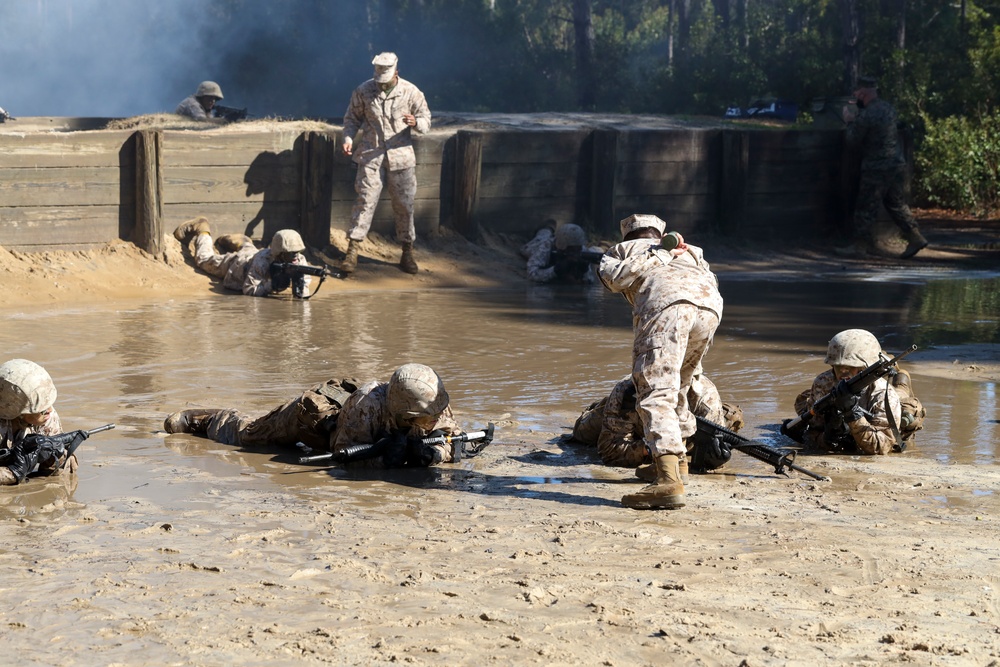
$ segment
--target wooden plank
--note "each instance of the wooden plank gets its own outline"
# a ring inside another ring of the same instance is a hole
[[[617,197],[627,196],[690,195],[711,194],[717,191],[717,180],[715,171],[711,163],[705,161],[692,163],[670,162],[619,162],[619,170],[616,180]]]
[[[598,232],[611,236],[619,227],[619,221],[614,218],[614,208],[617,191],[617,176],[619,168],[619,131],[612,129],[597,129],[592,134],[590,188],[588,214],[591,224]]]
[[[508,198],[559,197],[575,197],[577,192],[579,172],[578,166],[575,162],[564,163],[484,164],[482,168],[482,180],[479,193],[480,198],[504,197]]]
[[[302,134],[297,131],[285,131],[241,133],[220,133],[189,131],[169,131],[164,131],[163,166],[168,173],[171,167],[186,166],[240,166],[247,168],[257,160],[299,165],[296,144]]]
[[[214,234],[244,233],[258,240],[264,238],[270,239],[274,232],[285,228],[299,229],[300,204],[296,201],[268,203],[265,207],[259,202],[178,203],[174,204],[165,203],[162,226],[166,234],[170,233],[181,223],[203,215],[209,219]]]
[[[162,133],[155,130],[142,130],[136,133],[134,142],[136,158],[135,181],[135,217],[131,238],[138,247],[157,256],[162,250],[162,233],[161,224],[163,208],[163,184],[161,164]]]
[[[189,167],[175,167],[164,170],[164,201],[175,203],[253,201],[271,200],[275,201],[298,202],[301,192],[301,165],[263,165],[249,173],[244,167],[207,167],[203,166]]]
[[[697,162],[709,159],[712,152],[717,150],[721,130],[681,129],[657,130],[647,130],[622,130],[619,142],[619,159],[623,161],[690,162]]]
[[[750,132],[749,156],[752,165],[767,162],[813,163],[838,160],[843,147],[842,132],[816,131],[790,131],[781,133],[765,132]]]
[[[511,199],[495,199],[480,200],[477,217],[481,226],[495,232],[532,234],[547,219],[551,218],[561,223],[577,220],[578,208],[576,199],[559,198]]]
[[[738,130],[725,130],[721,136],[722,150],[717,170],[719,174],[718,228],[729,233],[738,233],[742,228],[746,215],[749,162],[749,137],[747,132]]]
[[[15,168],[0,170],[0,206],[13,206],[64,205],[68,206],[91,205],[99,206],[119,203],[120,181],[123,173],[116,165],[101,167],[78,167],[29,169]]]
[[[806,170],[801,164],[774,162],[765,167],[760,164],[751,165],[747,177],[747,192],[758,194],[795,192],[802,191],[828,192],[839,188],[839,171],[836,165],[828,162],[817,163]]]
[[[331,224],[332,182],[333,154],[338,148],[335,143],[336,135],[317,132],[308,132],[303,137],[301,189],[300,198],[300,229],[303,239],[307,246],[322,248],[329,244]]]
[[[528,131],[509,131],[483,132],[483,165],[535,163],[558,163],[575,162],[579,160],[582,147],[589,137],[590,130]]]
[[[418,164],[416,168],[417,190],[416,199],[432,199],[441,197],[442,177],[441,165],[431,164]],[[349,166],[344,169],[334,168],[332,175],[332,196],[335,201],[353,201],[356,197],[354,186],[356,170]],[[388,199],[388,190],[384,188],[380,198]]]
[[[0,207],[0,246],[6,247],[57,244],[102,243],[119,238],[119,206],[10,207]]]
[[[619,220],[635,213],[646,213],[656,215],[667,222],[668,228],[683,233],[695,228],[704,229],[714,225],[717,213],[715,197],[707,195],[674,195],[667,196],[619,197],[616,203],[616,216]]]
[[[468,239],[477,240],[480,230],[476,216],[477,203],[480,197],[480,185],[485,179],[482,171],[483,133],[462,131],[458,133],[455,148],[455,177],[453,185],[453,199],[451,203],[452,224],[453,228]]]
[[[120,149],[133,133],[129,132],[89,133],[29,134],[23,135],[0,134],[0,169],[25,169],[53,167],[134,167],[134,155],[130,152],[122,154]]]

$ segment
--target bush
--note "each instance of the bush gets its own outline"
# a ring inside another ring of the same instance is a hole
[[[1000,208],[1000,111],[980,118],[951,117],[935,120],[925,116],[926,134],[915,156],[915,192],[917,199],[923,203],[974,214],[978,216],[985,216]]]

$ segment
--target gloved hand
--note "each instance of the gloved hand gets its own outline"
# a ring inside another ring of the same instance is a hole
[[[691,453],[691,460],[690,467],[693,472],[703,472],[720,468],[731,459],[731,446],[718,436],[699,429],[690,439],[693,446]]]
[[[406,466],[407,452],[407,438],[406,431],[400,429],[393,431],[379,442],[384,444],[384,451],[382,455],[383,465],[387,468],[401,468]]]
[[[291,284],[291,278],[290,274],[280,267],[278,262],[272,262],[269,269],[272,291],[279,292],[288,288]]]
[[[296,298],[302,298],[306,296],[307,288],[306,276],[303,273],[291,280],[293,297]]]
[[[805,429],[802,429],[794,433],[788,430],[788,424],[793,420],[790,418],[782,421],[779,431],[782,434],[796,442],[803,444],[804,442],[804,435]]]
[[[835,407],[843,417],[844,421],[848,423],[852,423],[864,416],[863,411],[859,404],[859,396],[851,392],[848,387],[846,380],[841,380],[832,392]]]

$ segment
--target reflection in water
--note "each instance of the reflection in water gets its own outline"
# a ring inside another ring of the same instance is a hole
[[[123,309],[105,308],[18,313],[7,317],[0,338],[7,355],[31,358],[46,366],[59,388],[58,408],[67,428],[90,428],[114,420],[121,428],[87,441],[81,449],[84,482],[75,495],[85,501],[112,494],[171,493],[169,482],[154,482],[140,488],[146,464],[181,465],[202,471],[208,478],[251,473],[284,485],[289,477],[270,474],[295,468],[267,456],[223,451],[224,447],[183,436],[155,436],[166,413],[191,406],[239,408],[261,414],[312,384],[335,376],[385,380],[400,363],[428,363],[443,376],[459,421],[467,428],[480,428],[489,420],[514,422],[498,432],[498,442],[519,440],[537,447],[568,431],[579,412],[629,372],[631,357],[631,312],[624,300],[603,290],[531,286],[518,291],[450,291],[341,294],[330,290],[309,301],[214,295],[192,301],[172,301]],[[844,328],[864,327],[876,334],[890,352],[917,345],[998,342],[998,279],[917,282],[828,281],[811,283],[728,280],[722,275],[725,315],[705,365],[724,397],[742,405],[748,420],[747,435],[780,445],[774,425],[790,415],[794,396],[822,371],[826,340]],[[999,433],[996,384],[922,379],[913,365],[915,386],[930,415],[914,449],[904,456],[996,464]],[[580,469],[560,470],[557,453],[552,477],[520,483],[550,484],[581,476]],[[52,504],[4,490],[4,499],[18,497],[34,507]],[[304,486],[330,480],[329,475],[301,475]]]

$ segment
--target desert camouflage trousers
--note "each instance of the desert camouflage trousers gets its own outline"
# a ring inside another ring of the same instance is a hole
[[[688,395],[693,379],[702,373],[702,360],[710,346],[720,319],[713,311],[688,303],[680,302],[667,307],[658,317],[656,328],[667,335],[667,345],[635,355],[632,376],[635,384],[638,410],[643,427],[644,440],[652,455],[674,454],[681,457],[686,455],[685,439],[693,435],[697,428],[695,417],[688,403]]]
[[[250,244],[244,246],[235,252],[219,254],[215,249],[211,235],[204,233],[198,233],[192,241],[194,249],[193,257],[197,267],[212,276],[223,279],[224,287],[237,291],[241,290],[247,266],[257,251],[256,247]]]
[[[911,239],[917,228],[914,216],[906,203],[904,194],[905,174],[904,167],[890,170],[867,170],[862,172],[854,216],[855,235],[872,243],[874,227],[880,210],[880,205],[884,204],[891,218],[907,240]]]
[[[414,210],[414,201],[417,187],[415,167],[394,171],[390,171],[386,166],[386,159],[374,160],[364,164],[359,164],[355,182],[357,197],[352,210],[352,226],[348,233],[350,239],[360,241],[366,238],[384,185],[388,186],[395,222],[396,240],[402,243],[415,241]]]

